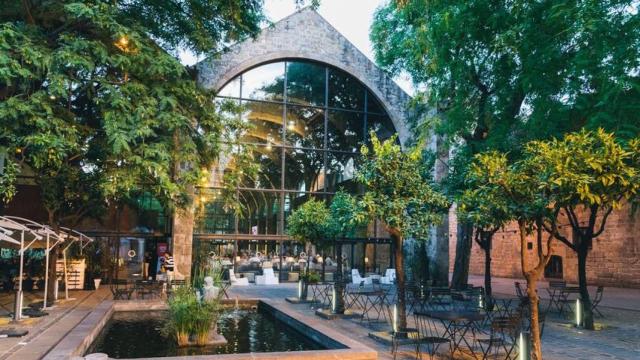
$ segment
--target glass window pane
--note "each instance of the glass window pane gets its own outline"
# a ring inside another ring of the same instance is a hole
[[[359,154],[355,153],[350,154],[346,153],[332,152],[327,152],[327,165],[326,178],[325,182],[327,187],[327,192],[335,192],[338,190],[342,189],[347,192],[354,194],[358,192],[358,186],[355,180],[355,173],[360,161],[361,157]]]
[[[371,91],[367,91],[367,111],[370,113],[385,114],[383,107],[376,97]]]
[[[367,119],[367,131],[366,133],[368,137],[371,131],[374,131],[379,139],[384,140],[389,138],[395,133],[395,129],[392,122],[388,116],[384,115],[368,114]]]
[[[244,109],[243,118],[252,124],[247,132],[243,141],[267,144],[268,143],[277,146],[281,145],[282,141],[283,117],[283,105],[279,104],[250,101],[243,101]]]
[[[238,219],[238,230],[240,234],[251,234],[256,235],[277,234],[277,228],[279,212],[279,195],[277,192],[255,191],[239,191],[239,200],[242,205],[241,213]]]
[[[317,148],[323,148],[324,144],[324,112],[322,109],[296,106],[287,106],[286,133],[287,145],[298,147]]]
[[[245,188],[268,189],[277,189],[281,188],[281,167],[282,149],[281,147],[265,145],[250,145],[247,150],[251,159],[252,164],[258,166],[258,171],[254,174],[243,173],[243,178],[238,187]],[[235,163],[231,160],[228,164],[228,168],[235,166]]]
[[[303,149],[286,149],[285,162],[285,186],[287,190],[310,191],[322,191],[324,184],[324,151],[309,150]]]
[[[321,65],[307,62],[289,62],[287,65],[287,102],[302,105],[325,106],[325,97],[326,67]]]
[[[365,89],[361,83],[351,76],[342,71],[331,68],[329,70],[329,96],[328,103],[329,107],[340,108],[355,110],[364,111],[364,103]]]
[[[241,81],[240,76],[238,76],[228,83],[218,92],[218,96],[230,97],[239,98],[240,96],[240,85]]]
[[[355,152],[359,151],[360,147],[364,142],[364,113],[332,110],[329,115],[327,135],[328,149],[333,150]]]
[[[248,99],[275,101],[279,102],[283,101],[284,83],[284,62],[278,62],[260,66],[248,71],[242,75],[242,97]]]
[[[232,234],[235,232],[234,215],[224,209],[224,205],[221,199],[221,190],[215,189],[200,189],[196,198],[196,202],[194,226],[194,233],[199,234]]]

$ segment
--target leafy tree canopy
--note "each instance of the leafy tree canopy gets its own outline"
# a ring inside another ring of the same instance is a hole
[[[442,134],[459,149],[456,154],[466,159],[451,166],[467,163],[477,153],[488,150],[510,151],[509,157],[521,157],[523,144],[532,139],[546,139],[583,128],[594,130],[601,127],[623,138],[634,138],[640,131],[640,17],[637,0],[555,2],[551,1],[532,2],[528,1],[496,2],[478,0],[464,1],[439,1],[406,0],[391,1],[377,11],[371,33],[377,62],[390,73],[408,72],[421,91],[415,99],[441,111],[441,116],[424,119],[414,124]],[[460,177],[449,184],[463,187],[465,169],[451,173]]]
[[[429,172],[422,158],[422,150],[418,147],[405,153],[396,142],[395,136],[382,143],[372,131],[371,136],[372,150],[363,145],[361,152],[365,158],[362,165],[358,170],[356,177],[359,182],[366,186],[366,191],[361,201],[361,205],[364,209],[364,215],[372,219],[380,219],[384,221],[389,231],[404,238],[411,236],[420,239],[424,239],[428,233],[430,226],[441,221],[443,213],[447,210],[449,205],[447,199],[433,188],[429,176]]]
[[[29,168],[43,191],[44,204],[50,212],[65,212],[77,219],[88,212],[87,205],[104,204],[105,199],[120,199],[148,190],[164,204],[182,206],[188,203],[187,189],[200,178],[200,173],[218,154],[219,137],[227,117],[219,114],[211,100],[212,94],[197,87],[194,72],[168,53],[183,47],[197,52],[218,50],[231,41],[255,34],[263,20],[261,0],[232,0],[171,1],[157,0],[123,1],[26,0],[22,1],[3,1],[0,30],[0,144],[7,157],[4,168]],[[9,176],[3,176],[3,196],[7,199],[12,195]]]
[[[309,243],[317,246],[321,246],[324,239],[328,236],[327,231],[327,226],[330,220],[331,216],[328,208],[322,200],[317,200],[312,198],[293,211],[288,218],[287,229],[290,236],[296,240],[305,243]]]

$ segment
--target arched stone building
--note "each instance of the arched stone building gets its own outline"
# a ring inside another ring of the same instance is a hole
[[[255,151],[257,161],[272,174],[238,189],[238,196],[247,202],[247,216],[229,216],[215,204],[215,194],[219,181],[211,179],[209,189],[199,188],[200,209],[176,215],[173,221],[172,247],[178,270],[181,274],[188,275],[196,251],[211,251],[228,254],[233,248],[233,258],[238,260],[241,253],[278,253],[282,259],[291,254],[295,246],[290,244],[284,230],[288,213],[308,197],[329,197],[339,187],[352,187],[352,173],[359,146],[367,143],[367,133],[372,130],[383,138],[397,132],[400,143],[404,145],[411,137],[406,122],[409,96],[390,78],[314,10],[305,8],[266,28],[254,39],[248,39],[232,46],[225,52],[211,56],[197,65],[200,85],[218,92],[218,98],[243,104],[247,109],[246,118],[256,126],[247,136]],[[376,251],[377,247],[351,245],[351,266],[372,264],[375,269],[390,266],[390,251]],[[439,231],[441,242],[432,242],[432,251],[448,251],[447,235]],[[448,256],[435,257],[432,266],[439,266],[445,275],[448,267]],[[380,226],[370,226],[366,237],[381,238]],[[217,177],[227,164],[222,164],[219,169]]]

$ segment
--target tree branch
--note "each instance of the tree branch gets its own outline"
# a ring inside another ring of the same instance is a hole
[[[614,206],[610,206],[606,212],[604,213],[603,217],[599,230],[593,233],[592,237],[594,238],[597,237],[602,234],[605,228],[606,223],[609,216],[612,213],[613,207]]]

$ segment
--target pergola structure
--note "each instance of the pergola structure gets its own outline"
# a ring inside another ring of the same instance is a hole
[[[24,254],[26,250],[36,248],[44,249],[45,255],[45,279],[43,309],[47,309],[47,295],[49,284],[49,265],[50,251],[60,244],[65,242],[69,243],[63,249],[66,299],[68,299],[66,263],[66,251],[73,243],[79,243],[81,250],[94,240],[93,239],[75,230],[62,227],[56,232],[48,226],[28,219],[12,216],[0,216],[0,241],[8,242],[11,246],[19,249],[20,260],[19,265],[18,288],[16,295],[14,310],[14,320],[20,320],[22,316],[23,291],[22,287],[24,268]]]

